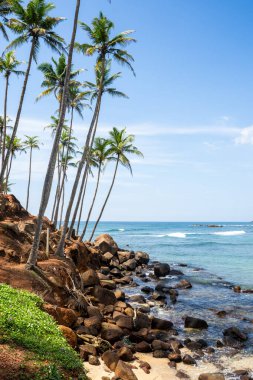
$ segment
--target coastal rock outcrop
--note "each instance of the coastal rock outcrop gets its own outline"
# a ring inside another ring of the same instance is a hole
[[[155,264],[154,269],[154,274],[157,278],[164,277],[168,275],[169,275],[170,271],[170,267],[169,264],[165,263],[157,263],[159,264]]]
[[[208,327],[208,325],[206,321],[202,319],[189,316],[186,316],[184,324],[185,328],[200,329],[207,329]]]

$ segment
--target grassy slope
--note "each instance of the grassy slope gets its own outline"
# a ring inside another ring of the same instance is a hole
[[[14,289],[7,285],[0,284],[0,338],[2,343],[10,343],[27,349],[29,353],[34,353],[37,362],[49,363],[47,366],[43,365],[38,372],[42,374],[37,379],[63,379],[67,377],[61,375],[64,371],[76,373],[78,372],[82,373],[82,363],[79,358],[77,353],[69,346],[51,316],[41,310],[42,300],[37,296],[31,293]]]

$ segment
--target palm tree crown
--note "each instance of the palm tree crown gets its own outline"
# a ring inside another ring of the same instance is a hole
[[[40,45],[40,40],[42,40],[51,48],[58,53],[64,50],[64,39],[54,32],[54,28],[65,19],[61,17],[53,17],[48,15],[56,6],[52,3],[48,3],[44,0],[30,0],[25,8],[19,0],[12,0],[12,12],[16,18],[10,18],[7,25],[14,33],[20,35],[11,42],[7,48],[8,49],[17,47],[27,42],[31,39],[34,44],[33,58],[36,62],[37,55]]]
[[[0,0],[0,29],[5,39],[8,40],[8,36],[5,27],[7,21],[7,17],[5,17],[11,13],[11,8],[10,4],[8,0]]]
[[[98,53],[97,62],[102,62],[110,56],[114,58],[120,64],[128,66],[134,74],[133,68],[131,64],[134,60],[132,56],[123,48],[132,42],[137,42],[134,38],[128,36],[133,33],[133,30],[129,30],[122,32],[115,36],[116,37],[111,38],[111,33],[114,27],[113,22],[108,19],[101,11],[98,17],[93,19],[91,27],[84,22],[80,22],[81,28],[88,33],[91,42],[90,44],[84,43],[85,44],[76,43],[75,46],[77,50],[82,52],[83,54],[92,56],[93,54]]]
[[[29,136],[25,135],[26,139],[24,141],[24,147],[26,148],[35,149],[39,149],[39,141],[38,136]]]
[[[38,68],[42,73],[44,75],[44,79],[40,87],[47,88],[35,99],[38,100],[45,96],[49,95],[53,93],[59,102],[61,101],[63,92],[64,84],[66,76],[66,72],[67,64],[65,55],[62,54],[57,61],[56,59],[52,58],[52,64],[46,62],[39,65]],[[72,71],[70,75],[70,80],[69,85],[71,86],[80,84],[75,79],[83,70],[79,68],[78,70]]]
[[[14,51],[9,51],[8,53],[7,51],[3,57],[0,57],[0,72],[3,73],[5,78],[7,78],[12,74],[14,74],[18,76],[20,75],[24,75],[25,74],[24,71],[18,70],[17,69],[23,62],[17,60]]]

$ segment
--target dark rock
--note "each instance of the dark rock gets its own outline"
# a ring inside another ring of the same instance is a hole
[[[157,301],[163,300],[166,299],[166,295],[162,292],[155,291],[152,295],[152,299],[156,300]]]
[[[95,316],[88,318],[84,319],[84,328],[83,333],[96,336],[98,335],[101,328],[101,322],[102,322],[101,318],[97,316]]]
[[[180,370],[180,372],[179,370],[176,374],[176,377],[180,379],[190,379],[190,377],[184,372]]]
[[[220,318],[223,318],[227,316],[227,312],[223,310],[219,311],[215,314]]]
[[[241,293],[241,287],[239,286],[234,286],[233,289],[234,292],[237,293]]]
[[[135,253],[135,259],[138,263],[138,264],[142,265],[143,264],[148,264],[149,260],[149,255],[147,253],[143,252],[139,252],[141,251]]]
[[[88,358],[90,355],[95,356],[97,356],[97,352],[95,347],[93,345],[89,344],[87,344],[79,346],[80,353],[80,357],[85,361],[89,359]]]
[[[181,354],[179,353],[178,353],[172,352],[174,353],[169,353],[168,355],[168,359],[171,361],[173,361],[177,363],[181,362],[182,360]]]
[[[186,354],[186,356],[185,354],[182,360],[184,364],[189,365],[195,365],[196,363],[195,359],[193,359],[190,355]]]
[[[167,320],[162,319],[155,317],[153,317],[151,324],[152,329],[163,330],[169,330],[173,327],[173,323]]]
[[[141,291],[146,294],[149,294],[153,292],[154,291],[151,287],[147,286],[145,286],[141,288]]]
[[[115,318],[116,324],[118,326],[121,328],[131,330],[133,329],[133,318],[129,316],[125,315],[120,315]]]
[[[138,343],[135,345],[135,348],[136,352],[147,353],[152,351],[151,347],[147,342],[143,341]]]
[[[223,331],[223,334],[225,337],[228,336],[240,341],[246,341],[248,338],[246,334],[242,332],[239,328],[235,327],[230,327]]]
[[[123,332],[121,328],[111,323],[109,323],[103,322],[102,325],[101,334],[101,338],[110,342],[114,342],[118,340],[123,336]]]
[[[102,356],[102,359],[106,365],[111,371],[115,371],[117,365],[119,360],[119,358],[116,352],[114,351],[109,350],[105,352],[104,352]]]
[[[133,360],[133,354],[131,350],[129,349],[131,348],[125,347],[124,346],[122,347],[118,350],[117,354],[120,359],[124,361],[129,362]]]
[[[136,267],[137,264],[135,259],[130,259],[128,260],[122,264],[122,267],[127,270],[132,271],[134,271]]]
[[[207,329],[208,327],[208,325],[206,321],[202,319],[192,317],[188,316],[187,316],[185,320],[185,328],[202,329]]]
[[[96,366],[100,365],[100,362],[97,356],[94,356],[90,355],[88,360],[90,365],[94,365]]]
[[[111,236],[107,234],[102,234],[96,238],[94,244],[95,248],[97,248],[103,253],[109,252],[113,254],[114,254],[118,251],[118,247],[117,245]]]
[[[153,357],[156,358],[167,358],[168,354],[168,353],[167,351],[159,350],[154,350],[153,353]]]
[[[159,277],[163,277],[167,276],[170,272],[170,268],[169,264],[165,263],[159,263],[154,266],[154,275],[159,278]]]
[[[130,297],[129,301],[132,302],[141,303],[145,304],[146,302],[146,300],[144,296],[142,295],[134,295]]]
[[[117,253],[119,261],[120,265],[121,264],[127,261],[131,258],[131,252],[129,251],[118,251]]]
[[[182,280],[174,286],[175,288],[184,289],[188,289],[192,288],[192,284],[187,280],[184,279]]]
[[[101,304],[108,305],[112,305],[116,303],[117,301],[117,300],[114,293],[111,290],[103,288],[99,286],[95,286],[94,290],[93,291],[93,295]]]

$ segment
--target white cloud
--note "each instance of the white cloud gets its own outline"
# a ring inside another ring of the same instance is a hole
[[[253,126],[249,126],[251,127],[248,127],[241,129],[239,136],[235,138],[235,143],[238,144],[243,144],[241,145],[249,144],[253,145]]]

